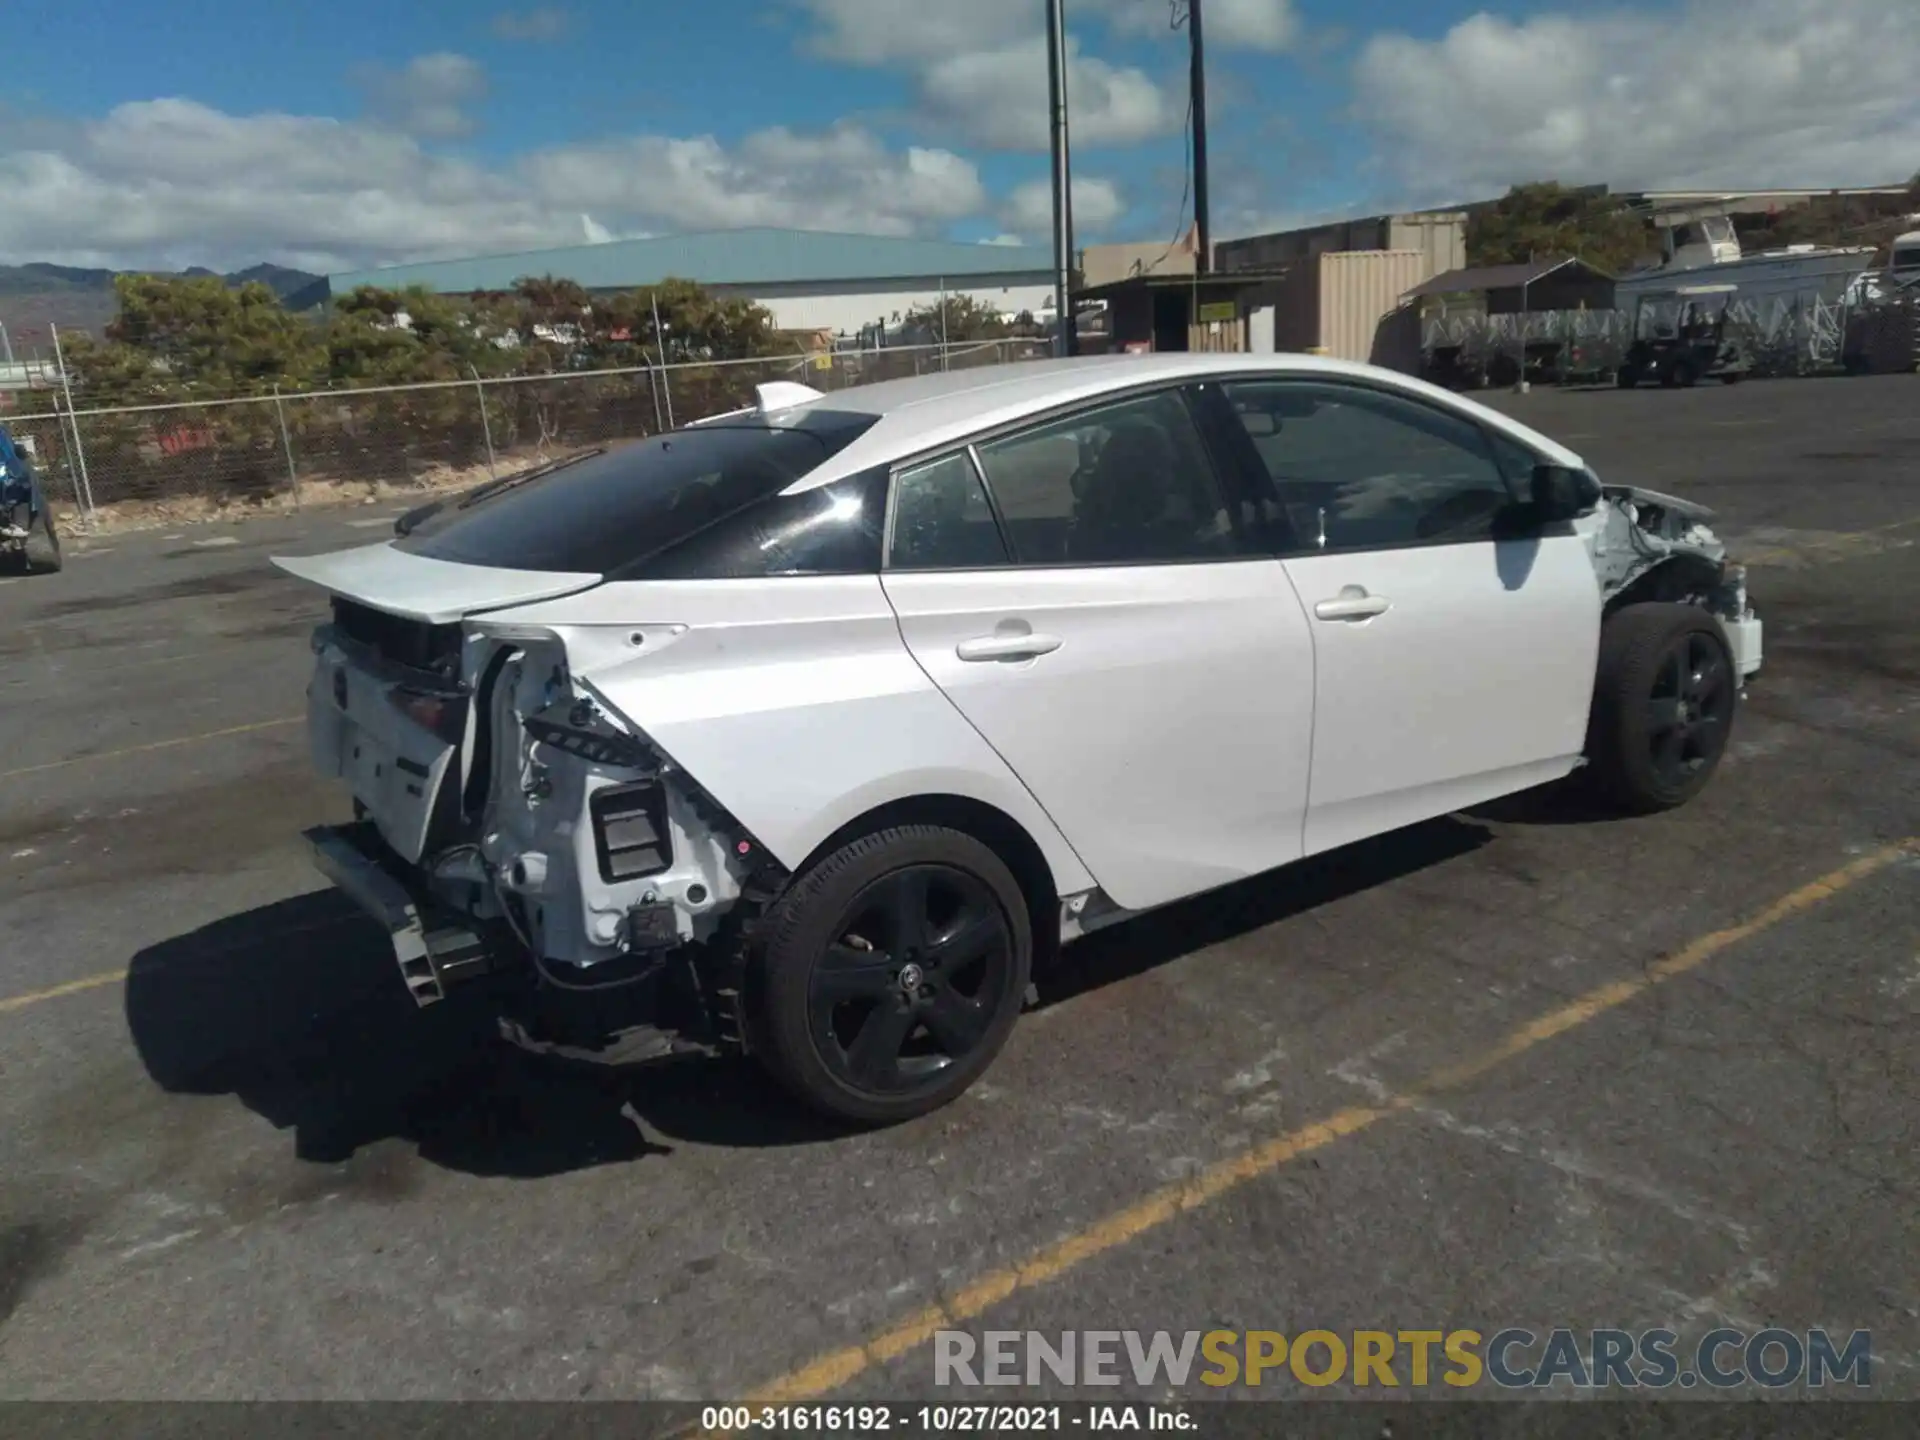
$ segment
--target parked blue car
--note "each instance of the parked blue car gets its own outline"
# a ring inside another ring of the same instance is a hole
[[[62,564],[59,536],[48,498],[33,464],[4,428],[0,425],[0,555],[23,566],[30,574],[58,571]]]

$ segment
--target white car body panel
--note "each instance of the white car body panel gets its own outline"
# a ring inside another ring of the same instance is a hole
[[[575,673],[690,773],[785,865],[795,869],[837,829],[884,804],[923,795],[956,795],[995,807],[1020,824],[1041,849],[1061,895],[1088,890],[1095,883],[1074,851],[1022,783],[917,665],[901,642],[898,622],[876,575],[712,581],[611,583],[580,594],[491,616],[488,626],[536,626],[554,631],[566,645]],[[629,641],[635,632],[649,635],[637,649]]]
[[[1357,590],[1389,607],[1372,617],[1313,619],[1317,701],[1305,851],[1314,854],[1571,773],[1584,743],[1596,665],[1603,601],[1584,539],[1572,532],[1539,540],[1473,543],[1300,557],[1282,561],[1310,616],[1320,604]]]
[[[888,574],[884,583],[912,654],[1034,793],[1115,904],[1138,911],[1300,858],[1313,720],[1313,642],[1298,601],[1278,563],[1257,559],[1224,563]],[[1023,634],[1057,647],[1029,659],[965,660],[958,651],[971,640]]]
[[[600,583],[600,575],[512,570],[464,565],[406,553],[388,541],[314,556],[274,557],[271,563],[291,575],[386,612],[432,624],[450,624],[472,613],[514,606],[580,591]]]

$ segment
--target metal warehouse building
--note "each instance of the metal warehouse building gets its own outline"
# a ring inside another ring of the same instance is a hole
[[[1051,252],[1037,248],[763,228],[681,234],[510,254],[421,263],[328,275],[328,296],[340,296],[363,284],[397,289],[421,285],[439,293],[458,294],[507,290],[521,277],[571,279],[590,291],[613,292],[647,286],[672,278],[694,281],[715,292],[748,298],[770,309],[780,330],[852,333],[918,306],[936,305],[943,295],[967,294],[1006,313],[1038,312],[1049,304],[1052,293]]]

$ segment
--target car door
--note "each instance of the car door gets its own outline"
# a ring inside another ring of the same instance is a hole
[[[895,476],[884,585],[910,650],[926,672],[1028,786],[1110,898],[1123,907],[1144,908],[1219,885],[1298,858],[1307,789],[1314,666],[1307,621],[1283,571],[1255,546],[1225,493],[1184,391],[1167,389],[1101,404],[914,465]]]
[[[1537,457],[1459,411],[1389,387],[1344,381],[1245,380],[1222,387],[1271,486],[1283,566],[1310,617],[1316,671],[1314,739],[1304,851],[1315,853],[1565,775],[1575,765],[1584,742],[1600,627],[1601,597],[1586,546],[1568,524],[1520,531],[1511,527]]]

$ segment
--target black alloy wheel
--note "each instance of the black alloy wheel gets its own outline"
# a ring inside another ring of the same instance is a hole
[[[747,989],[750,1046],[772,1073],[814,1109],[840,1120],[868,1124],[896,1122],[936,1109],[957,1097],[987,1068],[1009,1035],[1026,997],[1033,945],[1028,900],[1009,868],[992,849],[971,835],[938,826],[905,825],[861,837],[828,854],[797,875],[763,921],[764,946],[754,958]]]
[[[1642,814],[1674,808],[1689,801],[1705,787],[1728,747],[1738,707],[1740,685],[1731,650],[1719,621],[1704,609],[1686,604],[1650,603],[1626,606],[1608,618],[1603,628],[1588,739],[1589,779],[1610,808]]]
[[[1676,789],[1686,786],[1701,768],[1711,766],[1724,748],[1736,695],[1725,650],[1710,636],[1695,629],[1673,639],[1657,664],[1651,697],[1647,703],[1647,733],[1651,763],[1663,786]]]
[[[810,1023],[816,1046],[827,1068],[851,1088],[879,1095],[908,1095],[956,1063],[965,1064],[979,1048],[1013,979],[1015,967],[1011,926],[993,894],[979,878],[949,866],[916,864],[868,884],[848,907],[843,932],[816,961],[809,985]]]

